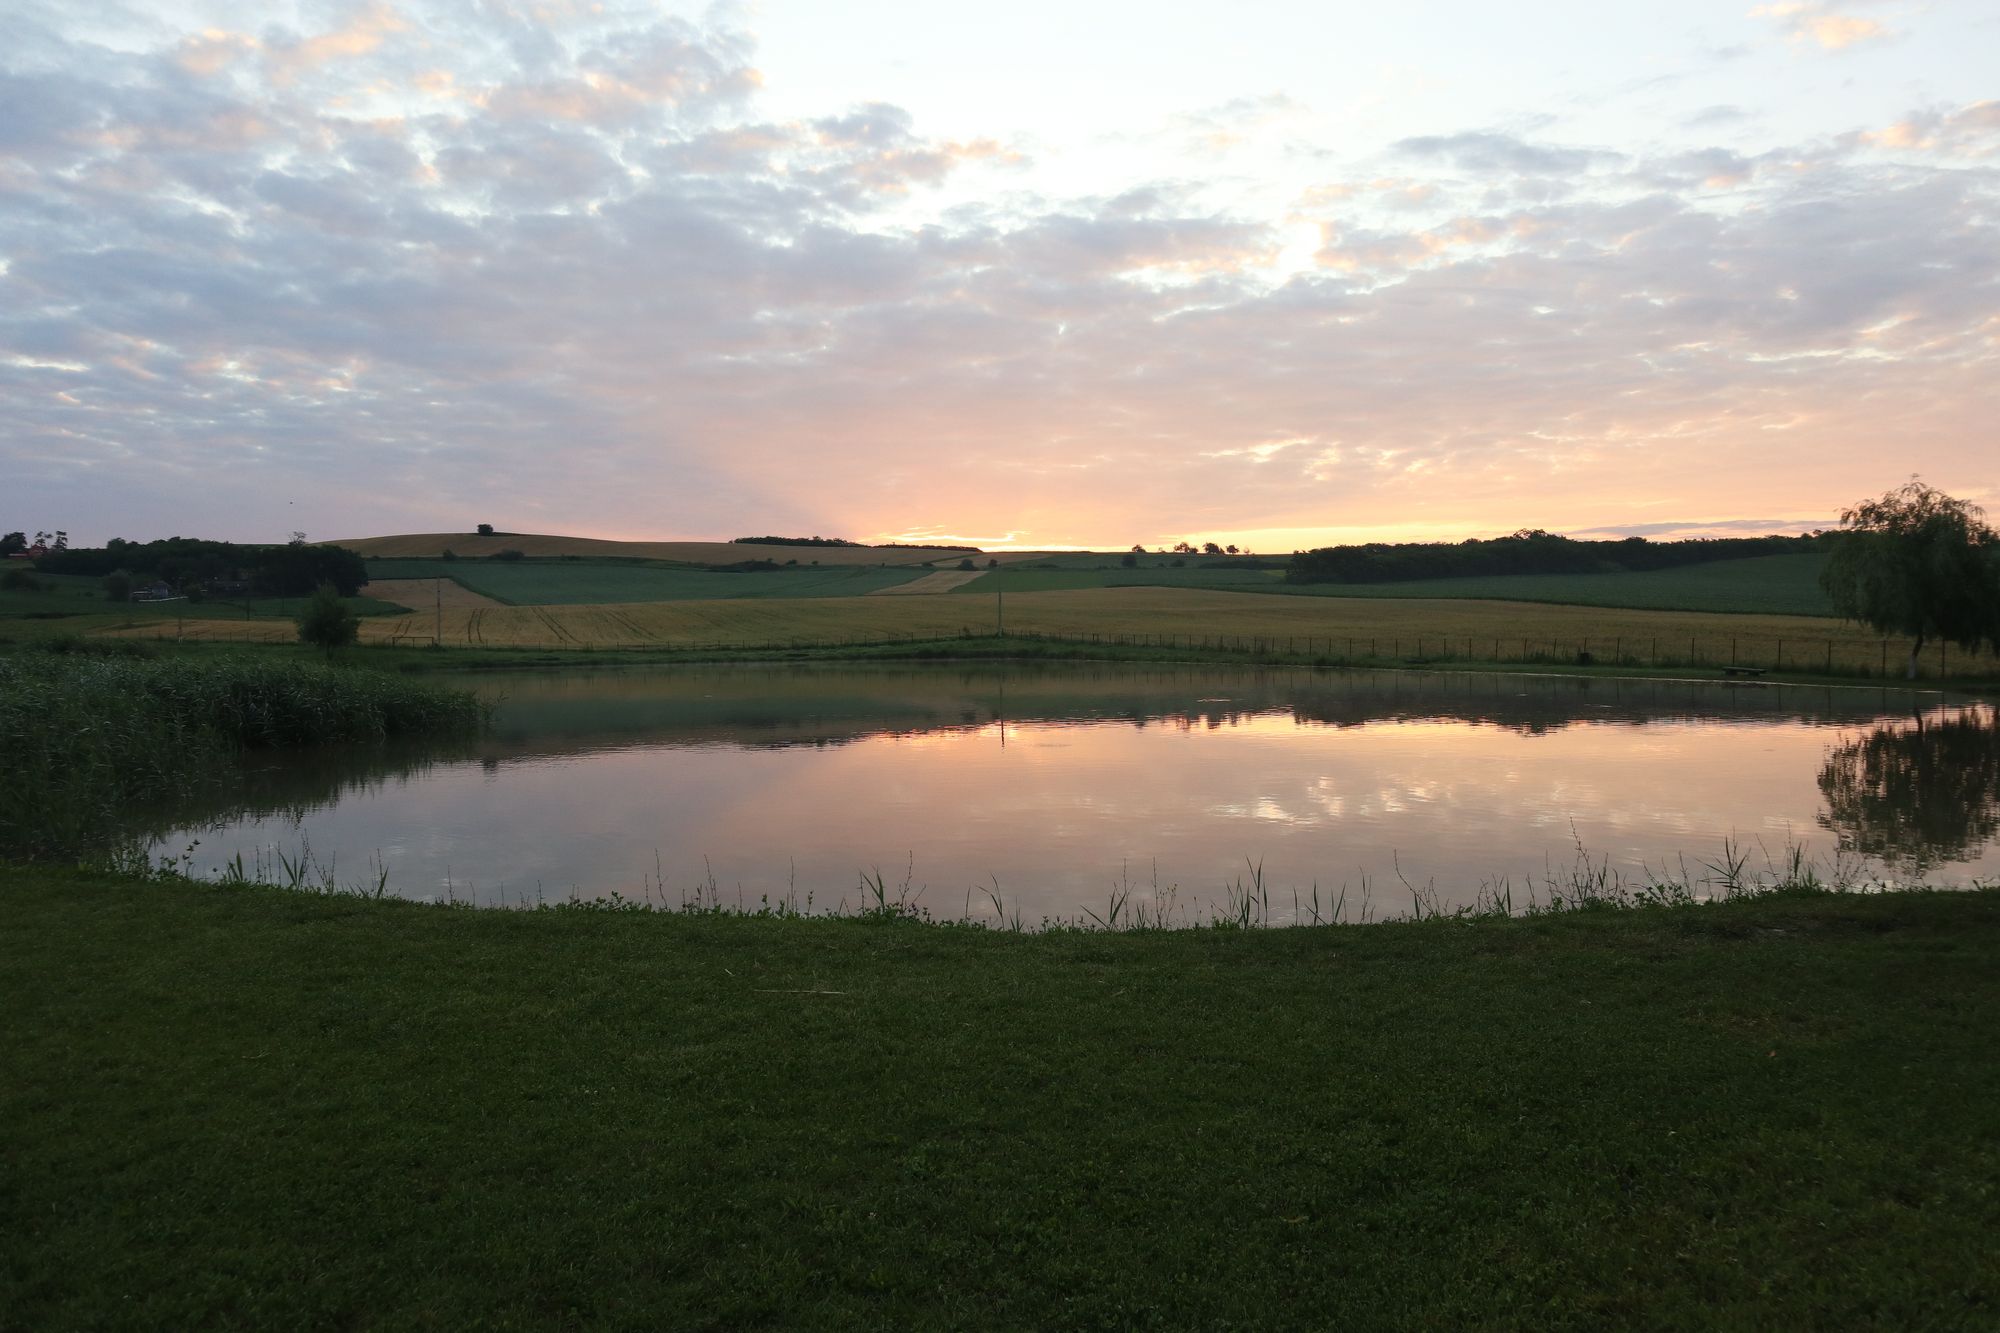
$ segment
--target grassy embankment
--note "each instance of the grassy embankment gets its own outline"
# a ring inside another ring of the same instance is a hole
[[[2000,1150],[1991,1110],[2000,1096],[2000,894],[1787,895],[1708,906],[1366,927],[1024,936],[879,919],[785,920],[586,911],[495,912],[20,869],[0,871],[1,1122],[8,1126],[0,1175],[0,1324],[16,1327],[611,1325],[637,1327],[1990,1327],[2000,1304]]]
[[[97,845],[147,815],[199,797],[203,788],[227,782],[244,750],[460,734],[476,729],[483,711],[469,696],[385,673],[335,670],[314,663],[268,659],[164,660],[26,651],[8,656],[0,673],[0,754],[6,755],[6,781],[0,784],[0,857],[62,855]]]

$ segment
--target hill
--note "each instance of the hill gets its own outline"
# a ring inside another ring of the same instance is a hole
[[[723,565],[755,560],[827,565],[919,565],[927,561],[960,560],[966,552],[941,548],[800,546],[690,541],[619,541],[552,534],[498,533],[488,536],[460,532],[394,535],[337,540],[331,543],[368,557],[437,558],[448,548],[461,557],[482,557],[513,549],[529,556],[645,559],[704,565]]]

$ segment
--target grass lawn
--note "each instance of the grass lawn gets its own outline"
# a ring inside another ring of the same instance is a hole
[[[796,568],[739,573],[641,563],[555,560],[491,561],[369,560],[371,579],[448,578],[477,593],[510,605],[529,606],[621,604],[679,601],[857,596],[906,583],[933,571],[917,567],[838,565],[813,566],[807,554]]]
[[[999,580],[1008,592],[1105,587],[1165,586],[1329,597],[1489,599],[1643,609],[1755,614],[1834,615],[1832,605],[1817,583],[1824,555],[1802,554],[1709,562],[1670,570],[1576,575],[1523,575],[1427,580],[1378,584],[1287,584],[1281,570],[1248,569],[1225,558],[1202,557],[1176,569],[1165,556],[1145,556],[1138,568],[1123,569],[1114,558],[1096,560],[1098,567],[1080,568],[1074,556],[1059,562],[1070,567],[1010,569],[986,575],[954,591],[964,594],[991,594]]]
[[[660,1327],[1992,1327],[2000,1309],[2000,1145],[1993,1108],[2000,1102],[2000,893],[1779,897],[1694,909],[1595,912],[1525,921],[1123,935],[1017,935],[891,922],[474,911],[13,868],[0,871],[0,1069],[0,1326],[109,1328],[538,1325]]]

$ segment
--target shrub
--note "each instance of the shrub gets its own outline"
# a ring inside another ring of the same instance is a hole
[[[525,552],[515,548],[507,548],[496,553],[491,558],[497,560],[510,562],[524,560]]]
[[[296,623],[300,641],[321,648],[330,658],[336,649],[352,644],[358,640],[358,619],[330,584],[323,584],[315,592],[300,613]]]

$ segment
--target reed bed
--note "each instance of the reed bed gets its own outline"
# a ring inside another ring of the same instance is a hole
[[[117,827],[125,813],[214,781],[246,750],[466,734],[480,726],[484,708],[469,695],[402,678],[299,662],[153,660],[123,656],[46,653],[0,658],[0,752],[8,757],[8,781],[0,787],[0,856],[36,857],[77,852]]]

